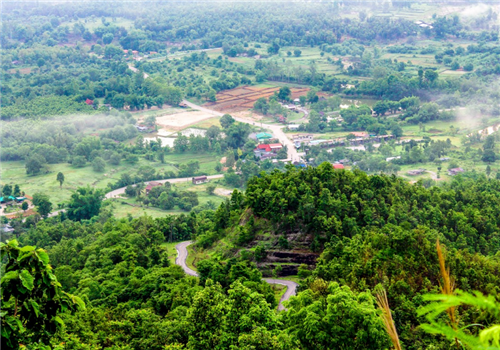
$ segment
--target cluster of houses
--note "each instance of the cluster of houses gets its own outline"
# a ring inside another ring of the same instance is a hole
[[[28,198],[24,197],[18,197],[10,196],[6,197],[2,196],[1,198],[0,196],[0,203],[7,203],[12,202],[21,203]]]
[[[351,146],[361,145],[369,143],[385,141],[395,138],[393,135],[370,135],[366,132],[351,132],[352,137],[348,140],[345,138],[340,138],[333,140],[314,140],[314,134],[298,134],[292,135],[292,140],[296,148],[299,148],[303,146],[312,146],[329,147],[333,147],[346,146],[348,141]]]
[[[406,173],[410,176],[415,176],[420,175],[426,172],[426,169],[421,168],[419,169],[414,170],[410,170]]]
[[[458,175],[456,174],[464,173],[465,171],[463,168],[459,167],[457,168],[453,168],[448,170],[448,175],[453,176]],[[421,169],[411,170],[410,170],[406,173],[411,176],[415,176],[420,175],[426,172],[426,169],[425,169],[419,168]]]
[[[156,181],[149,181],[145,189],[145,192],[147,196],[151,190],[156,187],[162,186],[164,185],[160,182]],[[205,183],[209,182],[209,180],[207,176],[203,175],[204,176],[193,177],[192,179],[192,183],[196,185]]]
[[[452,176],[456,175],[460,173],[464,173],[466,171],[463,168],[459,167],[457,168],[453,168],[448,170],[448,175]]]
[[[136,129],[140,132],[151,132],[155,130],[155,127],[153,126],[149,126],[142,124],[137,124],[139,125],[135,125]]]
[[[430,24],[420,20],[419,20],[414,23],[418,25],[418,26],[422,28],[426,28],[433,29],[433,26]]]
[[[277,153],[284,147],[281,143],[279,143],[263,144],[263,143],[258,145],[257,146],[254,150],[254,155],[261,160],[269,159],[272,158],[276,157]]]
[[[148,56],[147,54],[142,57],[140,57],[139,51],[135,50],[123,50],[124,56],[125,57],[127,57],[129,55],[129,51],[131,53],[133,57],[131,58],[134,60],[139,61],[143,58],[146,58],[152,55],[158,54],[158,52],[154,51],[150,51]]]

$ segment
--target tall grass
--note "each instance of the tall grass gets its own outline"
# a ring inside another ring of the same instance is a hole
[[[382,313],[381,317],[386,330],[390,338],[393,345],[396,350],[402,350],[400,343],[396,327],[394,323],[388,301],[386,292],[383,288],[376,293],[377,304]]]
[[[453,295],[455,285],[454,281],[450,276],[449,269],[446,268],[445,259],[440,244],[439,239],[436,242],[436,246],[441,275],[442,279],[441,290],[443,295],[449,296]],[[458,319],[456,315],[456,307],[451,305],[446,311],[450,319],[451,326],[454,330],[458,330]],[[457,338],[455,338],[456,345],[460,350],[460,344]]]

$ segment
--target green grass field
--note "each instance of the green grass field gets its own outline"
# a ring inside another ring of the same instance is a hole
[[[115,217],[119,218],[126,217],[130,215],[135,218],[145,215],[153,216],[153,218],[159,217],[163,217],[166,215],[177,215],[182,213],[186,214],[187,212],[176,207],[171,210],[164,210],[150,206],[148,207],[139,202],[134,198],[123,198],[112,199],[112,203]],[[199,205],[205,205],[210,201],[217,207],[228,197],[216,194],[210,195],[206,192],[207,184],[194,185],[189,181],[181,183],[175,183],[171,186],[180,191],[192,191],[198,194]],[[217,188],[221,188],[225,190],[231,190],[233,189],[224,185],[222,179],[217,180],[212,180],[209,184],[216,184]]]
[[[177,164],[187,163],[191,160],[196,160],[200,162],[200,171],[209,174],[215,174],[215,165],[221,159],[210,154],[199,154],[186,153],[182,154],[169,154],[165,156],[165,165],[158,162],[149,162],[141,158],[137,164],[132,165],[122,161],[119,166],[107,165],[105,171],[101,173],[93,171],[89,162],[84,168],[76,168],[67,163],[48,165],[49,173],[33,176],[27,176],[25,168],[25,163],[21,161],[8,161],[2,162],[2,182],[10,184],[19,184],[22,191],[31,196],[37,192],[42,192],[48,195],[54,204],[61,203],[69,199],[73,191],[79,187],[83,187],[88,185],[95,188],[105,188],[110,183],[116,182],[122,174],[129,173],[134,173],[142,166],[149,166],[161,172],[172,171],[177,172]],[[65,180],[61,189],[56,179],[57,172],[61,172],[65,175]]]
[[[177,256],[177,252],[175,248],[175,246],[180,242],[173,242],[171,243],[164,243],[163,242],[162,247],[166,249],[168,256],[169,260],[172,265],[175,264],[175,260]]]

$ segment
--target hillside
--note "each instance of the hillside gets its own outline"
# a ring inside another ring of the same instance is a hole
[[[283,349],[337,348],[347,344],[352,349],[380,349],[388,347],[388,338],[377,314],[373,295],[382,288],[386,290],[401,341],[406,349],[447,348],[444,338],[428,335],[418,326],[425,321],[416,311],[426,305],[425,294],[439,294],[442,280],[435,243],[438,238],[445,247],[446,265],[451,272],[456,288],[467,292],[476,291],[495,296],[500,285],[499,222],[500,181],[480,177],[473,179],[458,177],[451,183],[427,189],[418,183],[411,185],[394,176],[377,175],[369,176],[359,171],[334,170],[327,162],[318,167],[299,170],[293,167],[252,178],[245,193],[234,191],[230,199],[216,210],[154,219],[147,217],[118,220],[101,215],[98,220],[76,222],[62,221],[60,216],[40,222],[20,238],[21,244],[47,248],[55,276],[63,289],[81,298],[86,304],[86,310],[61,313],[67,328],[48,340],[66,342],[76,349],[92,345],[98,348],[127,345],[135,349],[160,349],[166,344],[188,349],[229,348],[230,343],[242,348]],[[278,292],[262,280],[263,274],[287,274],[287,266],[300,266],[298,272],[300,281],[299,294],[287,303],[288,311],[275,313]],[[199,279],[185,275],[179,266],[171,266],[174,254],[170,240],[179,241],[193,239],[209,260],[197,261]],[[21,268],[11,257],[34,252],[28,246],[17,252],[14,242],[1,246],[7,255],[6,272]],[[477,323],[481,316],[474,307],[460,310],[460,325]],[[304,334],[312,319],[324,333]],[[11,290],[16,279],[3,281],[3,290]],[[32,341],[34,334],[18,335],[18,341]],[[341,320],[350,323],[350,327],[337,329],[333,326]],[[5,303],[3,309],[13,313],[14,304]],[[265,345],[253,348],[262,338]],[[21,259],[32,265],[38,260]]]

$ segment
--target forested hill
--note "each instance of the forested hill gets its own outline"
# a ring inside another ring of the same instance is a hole
[[[316,168],[310,167],[302,171],[292,168],[286,173],[276,172],[269,176],[255,177],[249,181],[244,201],[253,211],[255,215],[269,220],[278,226],[279,231],[286,233],[299,230],[313,235],[314,239],[313,249],[320,249],[324,244],[340,237],[352,237],[366,228],[382,228],[386,225],[391,224],[407,230],[422,227],[437,230],[441,238],[454,247],[485,254],[497,252],[500,248],[500,182],[480,178],[475,181],[471,179],[458,178],[448,184],[427,189],[417,183],[413,185],[396,176],[378,175],[369,176],[360,171],[335,171],[328,162]]]
[[[235,191],[230,199],[216,210],[155,219],[149,218],[115,220],[104,210],[91,221],[72,222],[60,216],[40,222],[19,239],[23,248],[2,244],[3,270],[8,272],[2,282],[2,327],[9,333],[2,333],[2,344],[32,344],[39,339],[46,344],[65,344],[66,349],[122,348],[141,349],[390,349],[390,342],[379,317],[374,296],[382,288],[386,289],[399,337],[405,349],[450,349],[450,342],[445,337],[427,334],[419,325],[428,321],[417,312],[427,304],[425,294],[439,294],[443,279],[436,251],[436,239],[445,247],[446,268],[450,270],[455,287],[467,292],[478,291],[491,295],[493,305],[500,288],[499,219],[500,181],[479,177],[475,179],[456,177],[451,183],[427,189],[419,184],[408,184],[398,178],[381,175],[368,176],[360,171],[333,170],[330,164],[324,163],[317,168],[297,169],[290,167],[283,173],[262,174],[250,180],[246,193]],[[300,293],[289,301],[287,312],[275,313],[276,299],[255,263],[278,245],[292,252],[297,244],[304,250],[303,241],[320,254],[315,269],[299,268]],[[197,263],[199,279],[185,275],[178,266],[172,266],[169,238],[176,240],[194,239],[199,247],[224,247],[224,253]],[[44,282],[37,276],[52,276],[52,288],[60,288],[81,298],[87,307],[71,314],[54,299],[47,300]],[[499,317],[487,316],[474,307],[456,308],[458,327],[481,323],[486,327],[500,323]],[[57,312],[66,328],[56,327],[52,316]],[[32,244],[47,249],[49,257],[40,250],[33,251]],[[472,326],[468,332],[476,336],[481,329]],[[30,332],[20,332],[16,319]]]

